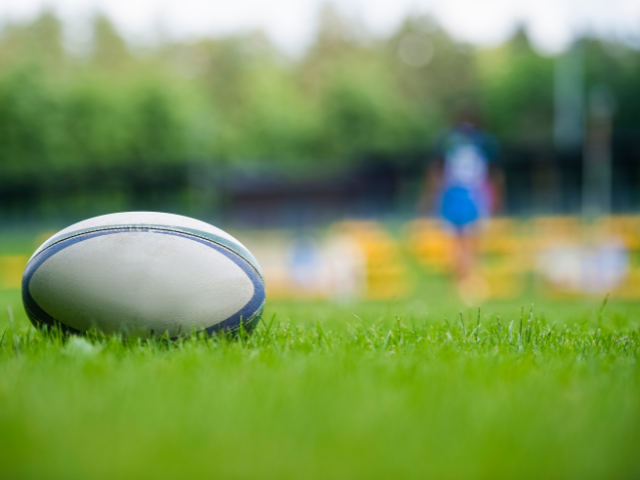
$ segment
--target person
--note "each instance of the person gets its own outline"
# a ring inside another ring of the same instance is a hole
[[[495,164],[498,154],[497,142],[491,134],[480,130],[478,117],[471,110],[465,110],[459,116],[454,126],[440,134],[435,143],[435,161],[430,163],[427,173],[426,184],[421,203],[424,211],[424,202],[430,211],[439,215],[453,232],[453,273],[460,289],[468,291],[469,283],[474,283],[474,270],[476,259],[477,227],[481,220],[486,218],[499,209],[501,204],[502,174]]]

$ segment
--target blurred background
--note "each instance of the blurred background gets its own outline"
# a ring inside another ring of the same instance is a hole
[[[490,299],[523,299],[533,293],[551,298],[615,297],[640,298],[640,7],[633,2],[499,1],[404,2],[348,1],[338,3],[238,0],[232,5],[203,1],[157,2],[30,0],[0,5],[0,288],[18,290],[24,265],[35,248],[54,231],[90,216],[129,210],[167,211],[205,220],[233,233],[253,251],[265,270],[269,298],[330,299],[341,303],[357,299],[431,298],[434,292],[447,292],[455,255],[451,231],[435,216],[421,214],[417,208],[439,133],[452,125],[459,110],[472,107],[500,147],[497,163],[505,179],[500,210],[478,228],[477,282],[465,302],[473,304]]]

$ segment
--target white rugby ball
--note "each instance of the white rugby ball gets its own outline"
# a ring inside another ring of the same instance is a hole
[[[22,286],[23,303],[30,319],[35,326],[59,326],[64,330],[78,333],[93,329],[106,333],[118,332],[160,336],[166,333],[171,337],[194,331],[233,330],[242,325],[249,329],[259,320],[266,298],[263,274],[256,260],[242,244],[224,231],[204,222],[178,215],[148,212],[128,212],[100,216],[77,223],[55,234],[36,250],[26,266]]]

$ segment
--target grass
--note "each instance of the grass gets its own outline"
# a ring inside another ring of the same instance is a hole
[[[640,337],[638,304],[611,302],[603,311],[598,304],[555,303],[522,310],[515,303],[485,305],[482,312],[466,308],[461,316],[454,304],[441,303],[428,308],[415,300],[337,305],[321,302],[272,302],[263,322],[251,336],[202,338],[193,336],[174,343],[112,337],[65,338],[53,333],[45,335],[28,326],[17,291],[0,292],[0,302],[13,307],[13,328],[6,313],[0,322],[4,337],[0,346],[0,478],[84,478],[365,479],[414,478],[631,478],[640,476]]]
[[[556,301],[529,298],[484,304],[479,315],[476,308],[460,308],[445,283],[426,278],[415,297],[405,300],[337,304],[319,301],[269,301],[264,321],[252,335],[207,338],[194,336],[172,343],[113,337],[66,337],[38,332],[29,325],[21,305],[19,290],[0,290],[0,478],[67,479],[211,478],[222,479],[361,479],[551,478],[602,479],[640,477],[640,302]],[[19,253],[31,246],[10,239],[12,250]]]

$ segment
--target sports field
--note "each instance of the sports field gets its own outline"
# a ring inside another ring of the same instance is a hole
[[[135,339],[62,337],[53,333],[44,335],[30,326],[21,305],[19,288],[0,289],[0,478],[105,478],[345,479],[364,478],[633,478],[640,475],[640,303],[601,299],[553,301],[526,296],[516,300],[484,303],[480,310],[458,304],[446,281],[424,277],[410,298],[337,303],[326,301],[270,301],[262,323],[253,334],[235,337],[189,338],[173,343]],[[27,253],[30,243],[7,237],[1,247],[10,254]]]

